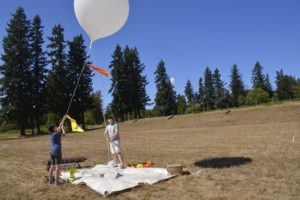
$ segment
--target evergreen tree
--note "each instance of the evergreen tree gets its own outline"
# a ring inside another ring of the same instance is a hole
[[[193,94],[194,97],[193,102],[194,105],[200,104],[199,105],[201,104],[198,102],[200,102],[199,98],[200,100],[200,97],[198,93],[198,91],[195,91]]]
[[[177,114],[184,114],[187,106],[187,103],[185,97],[182,95],[178,95],[177,98]]]
[[[94,121],[99,124],[104,122],[103,113],[103,97],[101,91],[99,91],[95,92],[92,96],[93,102],[93,107],[92,105],[94,115],[96,120]]]
[[[31,93],[31,79],[30,68],[32,60],[32,55],[30,51],[30,42],[29,38],[30,34],[30,22],[26,16],[23,8],[19,7],[12,16],[12,18],[8,24],[7,31],[7,35],[3,39],[3,53],[2,57],[3,64],[0,69],[2,76],[0,80],[1,88],[0,86],[1,106],[4,112],[6,121],[16,122],[20,130],[20,135],[25,135],[25,129],[32,110]]]
[[[205,96],[204,91],[205,93],[204,89],[203,80],[200,76],[199,82],[198,97],[198,102],[204,109],[204,98]]]
[[[33,61],[31,71],[32,84],[31,89],[32,89],[31,93],[33,108],[33,118],[36,124],[38,135],[40,132],[40,126],[42,114],[45,110],[46,92],[45,88],[47,75],[47,71],[46,67],[47,63],[46,53],[43,49],[44,40],[43,39],[43,27],[41,24],[41,20],[38,15],[33,18],[31,31],[30,36],[31,49],[32,57]]]
[[[48,74],[46,86],[47,89],[48,101],[47,103],[49,111],[57,115],[57,117],[61,117],[63,115],[67,108],[71,95],[68,91],[68,87],[70,87],[68,84],[66,61],[66,56],[65,51],[66,43],[64,37],[64,28],[60,25],[55,25],[52,30],[52,36],[47,38],[50,40],[50,44],[47,46],[49,50],[48,51],[48,55],[50,59],[51,67],[50,73]]]
[[[194,93],[192,85],[189,79],[186,84],[185,91],[184,90],[185,96],[187,100],[188,105],[190,105],[194,104]]]
[[[213,82],[213,79],[211,70],[207,67],[205,70],[204,75],[204,102],[206,109],[213,109],[214,107],[215,98],[214,94],[215,94]]]
[[[231,72],[231,80],[230,85],[231,93],[232,105],[234,106],[238,106],[239,104],[238,100],[240,96],[244,96],[245,94],[244,83],[243,83],[241,74],[239,73],[237,65],[235,64],[232,69]]]
[[[75,86],[77,82],[79,76],[82,70],[83,65],[87,62],[88,57],[87,55],[85,43],[82,35],[74,37],[73,41],[68,41],[69,50],[67,58],[67,86],[68,94],[72,94]],[[92,97],[91,97],[93,89],[92,86],[92,82],[93,72],[90,68],[86,67],[84,69],[75,94],[70,111],[70,113],[73,113],[74,117],[79,117],[78,121],[82,123],[82,128],[85,129],[84,112],[88,110],[91,106],[92,102]]]
[[[132,117],[135,110],[136,103],[135,96],[132,95],[137,95],[137,90],[136,92],[137,84],[134,83],[133,79],[135,79],[135,68],[133,62],[134,64],[134,55],[131,49],[126,45],[123,51],[124,68],[124,72],[123,77],[124,79],[123,83],[125,87],[124,89],[123,98],[123,104],[125,108],[124,110],[126,118],[130,118]],[[135,118],[137,118],[136,115]]]
[[[265,75],[264,77],[262,70],[263,72],[263,67],[261,66],[259,62],[257,62],[254,67],[252,71],[252,78],[253,88],[261,88],[265,90],[266,90],[265,83]]]
[[[226,97],[224,85],[224,83],[221,79],[221,74],[220,74],[218,69],[215,69],[213,76],[213,82],[215,94],[214,93],[215,99],[215,105],[218,107],[224,107],[220,105],[222,104],[222,103]]]
[[[128,100],[128,110],[130,114],[130,116],[134,115],[134,118],[141,118],[141,111],[144,111],[146,106],[150,100],[150,99],[146,92],[146,87],[148,83],[146,78],[147,77],[142,74],[145,68],[144,64],[140,62],[139,54],[137,48],[130,49],[127,45],[124,50],[124,55],[125,67],[127,68],[128,76],[128,93],[129,91]]]
[[[281,70],[276,72],[277,76],[276,75],[276,80],[277,90],[276,90],[278,97],[279,100],[285,100],[289,99],[294,98],[293,89],[297,84],[297,82],[294,77],[284,74],[283,70],[281,68]]]
[[[111,68],[111,78],[112,84],[109,93],[111,93],[113,98],[110,107],[116,113],[116,117],[120,118],[122,121],[125,120],[127,114],[129,109],[128,108],[129,94],[128,81],[129,81],[128,77],[128,73],[127,69],[125,65],[122,49],[118,44],[112,56],[112,60],[110,65],[109,68]]]
[[[150,98],[147,93],[146,91],[146,87],[148,84],[148,82],[146,76],[142,74],[145,68],[144,64],[140,62],[139,54],[137,48],[133,48],[135,49],[132,49],[134,60],[133,65],[134,63],[134,79],[132,79],[132,83],[133,82],[135,86],[136,92],[135,91],[136,96],[135,101],[136,99],[135,113],[135,117],[141,118],[141,111],[143,111],[146,109],[146,105],[149,105]]]
[[[85,119],[85,120],[90,122],[92,124],[100,124],[104,122],[103,113],[103,101],[101,91],[97,91],[91,95],[92,102],[91,107],[91,108],[86,112],[91,114],[90,118],[89,120],[87,116]]]
[[[169,80],[169,76],[167,75],[164,61],[161,60],[157,67],[157,69],[155,73],[155,80],[157,91],[155,99],[155,104],[154,111],[156,111],[159,116],[165,116],[173,114],[176,114],[177,109],[176,106],[176,93],[173,89],[173,87]]]
[[[264,85],[265,90],[269,95],[269,97],[272,97],[273,96],[273,92],[272,85],[270,81],[269,74],[266,74],[264,82],[266,83],[264,83],[265,87]]]

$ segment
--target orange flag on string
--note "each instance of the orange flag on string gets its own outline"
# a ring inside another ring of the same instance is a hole
[[[110,73],[102,69],[97,67],[90,64],[86,64],[87,66],[100,73],[104,75],[105,76],[109,76],[110,74]]]

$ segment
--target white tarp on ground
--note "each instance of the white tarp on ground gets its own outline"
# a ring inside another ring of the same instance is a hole
[[[78,169],[75,175],[75,179],[71,184],[80,184],[84,183],[85,184],[95,191],[103,195],[103,196],[107,196],[115,192],[121,191],[138,186],[139,184],[146,183],[151,185],[162,180],[168,179],[172,177],[165,168],[132,168],[120,169],[105,165],[96,165],[95,167],[87,169]],[[66,179],[64,180],[69,180],[70,176],[70,172],[63,172],[61,178]]]

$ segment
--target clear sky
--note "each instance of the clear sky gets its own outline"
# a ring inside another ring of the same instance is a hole
[[[94,46],[95,64],[107,70],[116,44],[123,46],[127,44],[131,47],[137,47],[140,53],[141,59],[146,67],[145,73],[149,82],[147,91],[153,102],[156,91],[153,74],[160,59],[165,61],[169,76],[176,79],[175,90],[179,93],[183,93],[186,81],[190,79],[195,89],[198,89],[198,80],[203,73],[206,66],[220,69],[223,79],[227,84],[229,80],[230,69],[235,62],[240,69],[247,87],[251,88],[251,70],[257,60],[264,66],[264,72],[271,74],[271,80],[274,84],[275,71],[283,68],[286,73],[299,77],[300,73],[300,0],[295,0],[130,0],[130,15],[126,24],[121,31],[110,37],[97,41]],[[11,16],[18,6],[24,7],[28,17],[31,18],[38,13],[41,17],[45,30],[45,37],[50,35],[52,27],[60,22],[65,29],[66,39],[72,39],[75,35],[84,34],[87,44],[89,40],[87,36],[81,28],[76,19],[73,7],[73,0],[0,0],[0,35],[1,41],[6,32],[6,25]],[[103,90],[104,103],[108,104],[112,97],[107,93],[110,86],[110,80],[97,73],[93,80],[94,90]],[[0,53],[4,51],[1,44]]]

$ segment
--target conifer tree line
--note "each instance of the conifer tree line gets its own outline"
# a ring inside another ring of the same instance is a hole
[[[24,135],[26,129],[31,129],[32,134],[37,133],[41,133],[41,126],[47,124],[57,122],[65,113],[76,83],[79,74],[84,63],[88,58],[84,39],[81,34],[68,41],[64,36],[64,28],[60,25],[55,25],[52,30],[52,34],[45,39],[42,22],[41,18],[37,14],[32,20],[28,19],[23,8],[19,7],[13,15],[7,25],[7,33],[3,40],[3,54],[1,55],[2,63],[0,67],[1,76],[0,83],[1,121],[2,127],[8,124],[15,124],[20,131],[20,135]],[[70,114],[74,118],[85,128],[85,121],[97,123],[101,123],[102,118],[102,97],[100,92],[93,93],[92,82],[93,72],[88,68],[86,68],[79,83],[78,89],[75,96]],[[85,113],[90,119],[85,119]]]
[[[203,72],[199,71],[199,79],[197,85],[193,86],[191,81],[188,79],[183,94],[177,94],[168,74],[166,64],[162,59],[158,62],[155,73],[156,94],[152,102],[146,91],[148,83],[147,77],[143,74],[146,66],[142,62],[137,48],[123,47],[117,45],[113,53],[109,67],[111,71],[111,85],[108,93],[113,97],[111,102],[103,112],[103,104],[101,91],[93,92],[92,82],[93,72],[90,68],[85,68],[70,110],[70,115],[74,118],[85,128],[85,124],[99,124],[104,121],[103,114],[113,115],[116,119],[121,121],[156,116],[166,116],[248,105],[255,105],[271,101],[288,100],[295,98],[300,98],[300,79],[286,74],[282,69],[276,72],[275,82],[276,88],[272,87],[269,75],[264,73],[263,67],[258,61],[252,68],[252,86],[250,90],[246,88],[238,66],[234,63],[230,72],[230,82],[226,84],[218,68],[213,69],[206,67]],[[38,15],[31,20],[27,18],[24,9],[19,7],[13,15],[7,25],[6,34],[2,42],[3,52],[1,56],[0,73],[0,119],[1,127],[18,128],[21,134],[25,134],[25,129],[31,129],[31,133],[41,133],[41,129],[47,124],[57,122],[65,113],[72,95],[78,77],[85,61],[89,61],[86,45],[82,35],[75,36],[69,40],[64,37],[64,28],[59,24],[54,26],[50,35],[44,36],[42,21]],[[153,107],[147,110],[148,105]]]
[[[13,15],[7,26],[7,33],[3,40],[3,54],[1,55],[2,63],[0,67],[1,76],[0,81],[0,99],[1,107],[0,114],[1,128],[10,125],[17,125],[9,128],[18,128],[23,136],[26,129],[31,129],[32,134],[37,133],[41,133],[41,125],[43,128],[47,124],[58,122],[65,113],[72,95],[83,65],[89,60],[84,39],[82,35],[76,36],[70,40],[67,40],[64,35],[64,29],[61,24],[55,25],[52,29],[52,33],[48,36],[44,36],[42,22],[41,18],[37,15],[32,20],[28,19],[23,8],[19,7]],[[146,77],[143,73],[145,66],[140,60],[137,48],[130,48],[126,46],[123,51],[118,44],[112,56],[112,61],[110,65],[112,75],[111,78],[112,84],[110,90],[113,99],[111,103],[107,108],[106,113],[113,114],[111,111],[115,112],[116,119],[124,120],[135,118],[141,118],[150,99],[146,92],[146,86],[148,83]],[[104,119],[102,95],[100,91],[93,93],[92,80],[94,74],[92,70],[86,67],[83,72],[70,109],[69,113],[85,130],[85,124],[102,124]]]
[[[244,84],[242,76],[237,65],[235,63],[231,69],[230,82],[227,88],[218,69],[212,71],[208,66],[205,70],[203,76],[199,78],[198,86],[198,90],[195,91],[190,81],[188,80],[185,87],[184,96],[178,95],[178,114],[203,111],[248,105],[255,105],[271,101],[288,100],[295,98],[300,98],[300,79],[290,75],[284,74],[283,70],[277,71],[276,81],[275,82],[277,88],[273,90],[269,75],[263,73],[263,66],[257,61],[252,70],[252,89],[247,90]]]

